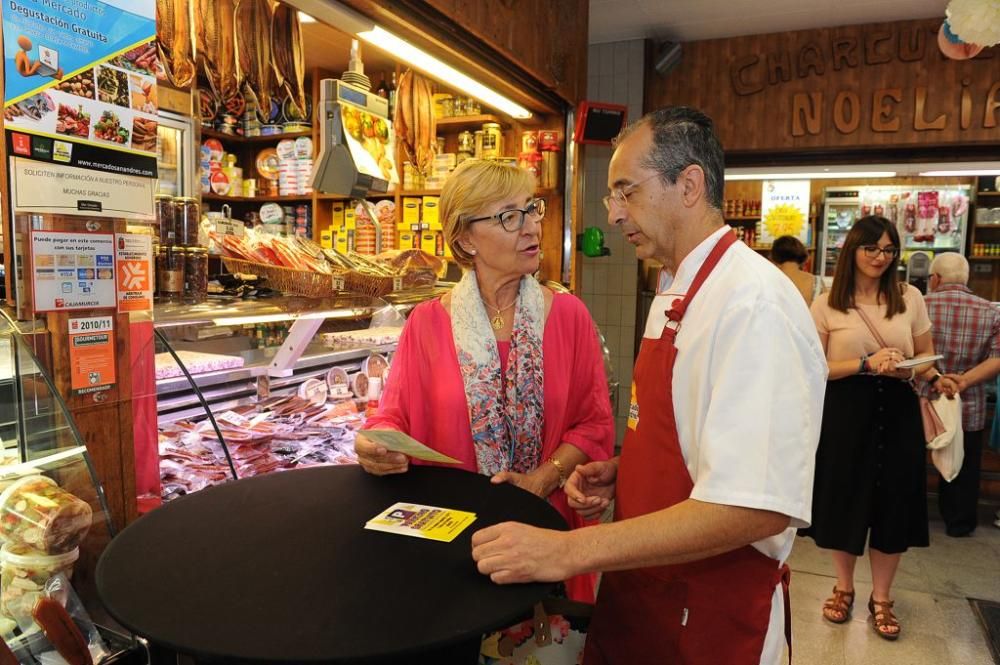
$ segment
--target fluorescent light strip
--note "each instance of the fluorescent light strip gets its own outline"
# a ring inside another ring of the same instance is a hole
[[[300,314],[295,313],[250,315],[246,316],[223,317],[212,319],[213,324],[219,326],[227,326],[250,325],[261,323],[270,323],[292,321],[302,319],[314,319],[341,318],[347,315],[352,316],[356,314],[356,310],[346,309],[341,309]]]
[[[1000,170],[986,170],[966,169],[964,170],[943,170],[920,172],[919,176],[1000,176]]]
[[[300,11],[298,13],[298,17],[301,23],[317,23],[316,19],[312,16],[304,12]]]
[[[514,118],[523,119],[531,117],[531,112],[509,99],[485,86],[440,60],[377,25],[373,29],[357,32],[358,37],[371,44],[399,58],[424,73],[445,83],[463,93],[472,96],[488,106],[495,108]]]
[[[896,171],[857,171],[855,172],[792,172],[770,173],[751,173],[725,174],[725,180],[731,181],[744,180],[784,180],[807,179],[829,179],[852,178],[888,178],[896,176]]]

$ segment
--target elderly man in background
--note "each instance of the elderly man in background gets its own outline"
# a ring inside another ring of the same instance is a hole
[[[939,509],[949,536],[956,537],[970,536],[977,526],[977,506],[979,494],[979,481],[986,408],[985,383],[1000,373],[1000,311],[988,301],[975,295],[968,287],[969,265],[965,257],[957,253],[945,253],[936,257],[931,265],[928,294],[925,299],[932,326],[934,348],[945,357],[937,366],[957,383],[962,397],[965,456],[961,472],[950,484],[939,477]]]

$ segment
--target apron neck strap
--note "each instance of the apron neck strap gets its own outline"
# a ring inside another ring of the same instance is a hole
[[[727,250],[736,242],[735,234],[731,233],[724,233],[714,246],[701,266],[685,296],[674,301],[670,309],[666,311],[668,319],[675,322],[680,322],[690,303],[694,298],[701,287]]]

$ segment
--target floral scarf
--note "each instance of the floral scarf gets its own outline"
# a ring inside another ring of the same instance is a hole
[[[541,462],[543,426],[543,376],[542,341],[544,322],[544,297],[541,286],[532,277],[523,277],[519,288],[506,375],[502,382],[500,361],[495,335],[479,291],[475,271],[468,271],[452,292],[451,309],[452,330],[465,389],[478,471],[488,476],[506,470],[524,473],[534,470]]]

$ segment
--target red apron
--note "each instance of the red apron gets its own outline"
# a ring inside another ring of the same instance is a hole
[[[787,599],[788,569],[748,544],[739,549],[698,562],[604,573],[586,644],[584,665],[638,665],[647,663],[659,665],[758,665],[768,628],[775,585],[783,581],[785,590],[786,637],[791,635]],[[736,240],[729,232],[720,239],[697,274],[685,298],[676,300],[667,314],[669,320],[658,340],[643,339],[634,372],[633,410],[638,405],[637,423],[627,429],[619,464],[615,513],[616,521],[662,510],[688,499],[694,486],[679,446],[672,396],[672,380],[677,351],[674,342],[686,309],[724,253]]]

